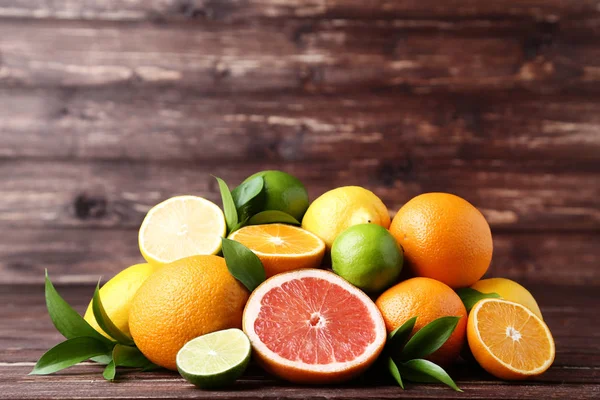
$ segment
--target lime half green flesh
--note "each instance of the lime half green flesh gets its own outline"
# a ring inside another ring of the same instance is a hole
[[[244,372],[250,360],[251,350],[250,341],[243,331],[236,329],[228,329],[207,334],[196,338],[185,344],[177,354],[176,362],[180,374],[191,383],[204,389],[222,388],[233,384]]]

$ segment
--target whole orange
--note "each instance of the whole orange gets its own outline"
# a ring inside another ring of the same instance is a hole
[[[243,310],[249,296],[248,291],[229,272],[223,258],[211,255],[188,257],[168,264],[149,277],[139,289],[132,302],[129,317],[130,331],[135,343],[142,353],[153,363],[172,370],[176,370],[176,356],[181,347],[190,340],[204,334],[223,329],[242,327]]]
[[[478,281],[486,272],[491,262],[493,247],[491,231],[488,223],[479,210],[462,198],[448,193],[426,193],[413,198],[402,207],[393,219],[389,230],[403,248],[406,263],[416,276],[429,277],[440,281],[454,288],[468,287]]]
[[[465,342],[467,319],[467,312],[460,298],[450,287],[434,279],[418,277],[401,282],[387,290],[376,300],[376,304],[381,312],[388,332],[392,331],[412,317],[418,316],[413,330],[413,334],[429,323],[440,317],[451,316],[461,317],[454,331],[450,337],[437,351],[426,358],[438,364],[448,365],[458,357]]]

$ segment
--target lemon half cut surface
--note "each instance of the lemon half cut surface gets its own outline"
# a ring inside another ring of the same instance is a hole
[[[139,246],[142,255],[149,264],[161,266],[185,257],[197,255],[215,255],[221,250],[221,239],[226,233],[226,224],[223,212],[217,205],[201,197],[193,196],[177,196],[164,201],[152,208],[147,214],[141,226],[139,233]]]

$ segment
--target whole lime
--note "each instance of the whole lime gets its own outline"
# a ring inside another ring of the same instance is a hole
[[[258,176],[262,176],[264,181],[264,189],[258,199],[261,204],[260,210],[253,209],[254,212],[268,210],[278,210],[286,213],[292,216],[300,222],[309,205],[309,200],[307,190],[300,180],[293,176],[285,172],[276,170],[266,170],[254,174],[247,178],[244,183]]]
[[[351,227],[340,234],[333,243],[331,253],[333,271],[367,293],[372,293],[380,292],[396,283],[403,266],[403,252],[393,236],[384,228],[376,224],[359,224]]]

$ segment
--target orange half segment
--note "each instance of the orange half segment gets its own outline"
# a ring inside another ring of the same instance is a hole
[[[308,231],[294,226],[282,224],[268,224],[264,225],[254,225],[244,227],[232,233],[229,238],[243,244],[250,249],[259,257],[265,268],[267,277],[283,272],[304,268],[315,268],[319,267],[325,253],[325,244],[320,238]]]
[[[539,317],[522,305],[501,299],[486,299],[477,303],[470,313],[467,328],[467,335],[470,348],[475,358],[484,369],[496,377],[509,380],[524,379],[542,374],[552,365],[555,355],[555,344],[549,328]]]

